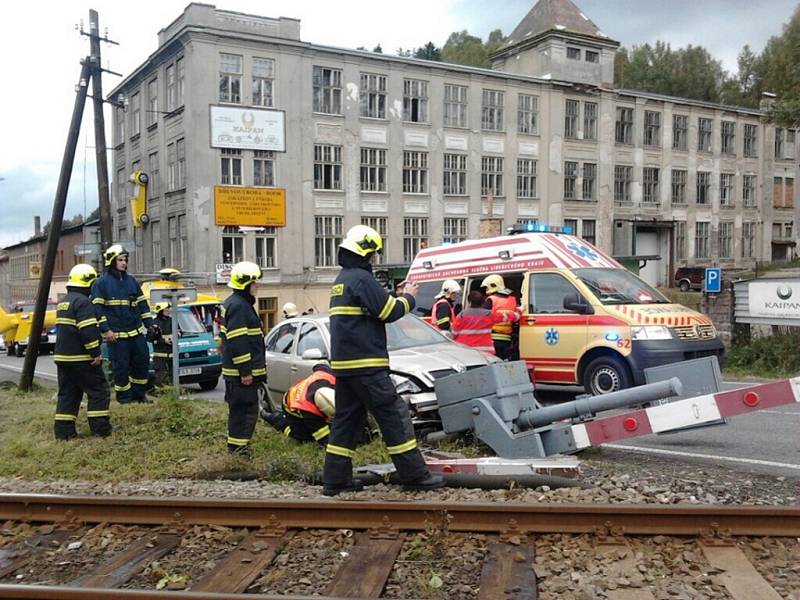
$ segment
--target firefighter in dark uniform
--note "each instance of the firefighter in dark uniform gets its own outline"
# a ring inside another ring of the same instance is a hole
[[[156,316],[154,321],[158,331],[158,335],[153,341],[153,359],[156,382],[156,386],[167,386],[172,384],[172,362],[173,357],[172,348],[172,322],[170,304],[166,302],[156,303],[153,307],[153,311]]]
[[[155,332],[153,318],[147,301],[137,280],[127,273],[128,253],[120,244],[114,244],[105,251],[103,255],[106,272],[93,286],[91,298],[98,316],[100,329],[107,344],[112,370],[117,401],[123,403],[151,401],[145,395],[147,385],[150,358],[146,340],[146,326],[151,336]]]
[[[331,290],[330,309],[331,367],[336,379],[336,411],[326,451],[323,479],[323,495],[333,496],[346,491],[358,491],[363,487],[360,481],[352,478],[352,459],[369,411],[377,422],[401,482],[407,490],[435,489],[444,486],[443,478],[430,474],[418,448],[407,406],[397,393],[390,378],[385,323],[396,321],[414,308],[417,284],[407,284],[403,293],[394,298],[373,278],[372,265],[382,246],[381,236],[372,228],[360,225],[349,230],[338,251],[338,263],[343,267]]]
[[[249,444],[255,428],[259,410],[258,393],[262,393],[266,376],[264,334],[261,321],[254,307],[258,284],[262,274],[260,267],[253,262],[239,262],[233,266],[228,285],[234,292],[223,302],[221,331],[223,359],[222,371],[225,382],[225,400],[229,407],[227,447],[229,451],[248,459],[253,457]]]
[[[76,422],[82,397],[85,392],[88,398],[87,414],[90,430],[96,436],[108,436],[112,431],[109,408],[110,392],[103,370],[100,346],[102,340],[94,308],[89,299],[90,288],[97,277],[95,269],[87,264],[78,264],[70,270],[67,285],[67,294],[57,306],[57,334],[54,356],[58,378],[58,391],[54,430],[56,439],[66,440],[77,436]]]
[[[455,302],[458,295],[461,291],[461,287],[455,280],[449,279],[443,282],[440,293],[436,297],[437,300],[432,307],[431,324],[437,328],[444,331],[451,331],[455,318],[460,311],[456,307]]]
[[[293,385],[286,393],[283,398],[282,410],[267,414],[262,414],[263,418],[280,432],[300,442],[316,442],[325,447],[330,433],[330,423],[335,414],[335,388],[336,380],[327,362],[321,362],[314,366],[312,374]]]

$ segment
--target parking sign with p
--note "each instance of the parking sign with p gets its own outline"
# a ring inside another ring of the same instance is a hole
[[[717,293],[721,292],[722,277],[721,276],[721,268],[706,268],[705,272],[704,291],[708,293]]]

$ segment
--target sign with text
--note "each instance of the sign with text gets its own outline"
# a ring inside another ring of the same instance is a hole
[[[228,187],[224,186],[215,186],[214,190],[215,204],[215,222],[217,226],[229,226],[282,227],[286,225],[285,216],[285,202],[286,190],[281,188]]]
[[[233,264],[231,263],[218,263],[215,265],[216,279],[216,283],[221,284],[227,284],[230,280],[230,275]]]
[[[783,281],[755,281],[749,283],[748,296],[748,302],[751,317],[779,317],[783,319],[800,319],[800,283]]]
[[[210,143],[212,147],[239,149],[285,152],[285,112],[277,110],[231,107],[226,106],[210,106]]]

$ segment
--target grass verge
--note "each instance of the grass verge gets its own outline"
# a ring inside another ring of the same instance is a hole
[[[800,372],[800,354],[797,350],[800,345],[800,334],[785,334],[752,339],[735,345],[731,349],[726,355],[726,372],[737,374],[763,377],[786,378],[797,376]]]
[[[297,444],[259,421],[252,444],[255,458],[252,463],[231,457],[226,450],[227,405],[165,393],[150,405],[121,405],[112,400],[112,423],[123,427],[107,438],[97,438],[90,435],[83,404],[77,422],[79,437],[67,442],[54,440],[53,431],[55,396],[53,390],[38,389],[25,394],[14,388],[0,389],[0,477],[19,477],[27,479],[76,479],[106,482],[172,478],[212,479],[240,475],[272,481],[310,481],[323,465],[324,453],[316,444]],[[357,449],[354,465],[389,462],[385,447],[379,439]]]

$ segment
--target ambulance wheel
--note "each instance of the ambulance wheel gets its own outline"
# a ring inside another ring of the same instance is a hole
[[[213,380],[209,380],[201,381],[199,383],[200,388],[205,391],[209,391],[215,389],[218,384],[218,378]]]
[[[592,360],[585,369],[583,375],[583,385],[586,392],[592,395],[602,395],[621,390],[631,386],[631,377],[627,367],[622,360],[614,356],[601,356]]]

